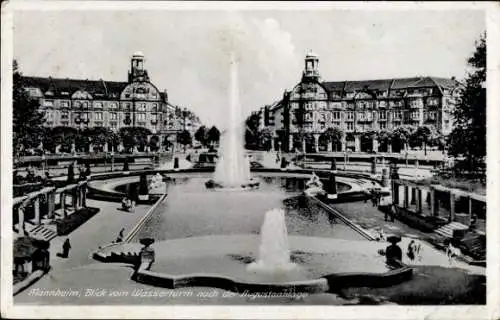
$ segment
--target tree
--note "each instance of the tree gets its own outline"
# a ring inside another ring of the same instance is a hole
[[[59,126],[52,128],[46,128],[42,140],[45,149],[55,152],[56,146],[60,145],[61,147],[60,152],[70,152],[72,145],[75,141],[77,134],[77,130],[70,127]]]
[[[118,147],[121,141],[120,139],[120,135],[115,132],[112,131],[109,136],[106,137],[106,140],[108,144],[108,151],[115,151]]]
[[[482,34],[479,41],[476,44],[476,49],[472,56],[468,59],[468,65],[472,68],[465,81],[465,87],[461,90],[459,101],[453,113],[454,121],[454,128],[448,138],[448,153],[453,156],[458,157],[463,157],[463,161],[456,161],[456,168],[465,171],[473,172],[484,165],[484,159],[486,155],[486,90],[484,86],[486,79],[486,35]]]
[[[215,144],[219,142],[220,138],[220,132],[217,128],[216,126],[212,126],[208,132],[207,135],[207,142],[210,144]]]
[[[404,148],[405,151],[408,150],[408,146],[409,140],[414,131],[413,127],[408,125],[404,125],[395,129],[391,134],[391,140],[399,142]]]
[[[32,98],[26,90],[26,84],[25,84],[17,63],[14,59],[13,66],[13,138],[14,150],[16,151],[23,147],[28,148],[34,148],[38,146],[42,140],[44,129],[42,126],[44,122],[44,113],[39,110],[40,105],[38,99]]]
[[[153,135],[150,139],[149,144],[150,150],[154,152],[158,150],[159,148],[159,137],[157,135]]]
[[[245,124],[245,148],[251,150],[257,150],[259,147],[259,136],[258,132],[259,127],[260,117],[258,113],[253,113],[246,119]]]
[[[323,136],[327,139],[328,143],[334,143],[338,146],[340,143],[341,145],[342,138],[344,134],[342,130],[336,127],[328,127],[323,134]]]
[[[182,130],[177,136],[177,142],[182,145],[183,145],[184,149],[185,152],[186,150],[186,146],[192,144],[192,138],[190,132],[186,130]]]
[[[131,152],[129,151],[136,146],[139,146],[142,151],[147,143],[147,137],[153,133],[149,129],[141,127],[126,127],[120,129],[120,135],[122,139],[123,145],[127,152]]]
[[[167,150],[174,144],[170,141],[170,137],[172,136],[165,136],[162,142],[162,144],[165,148]]]
[[[258,146],[260,150],[264,150],[268,151],[271,149],[272,145],[273,133],[271,129],[267,127],[264,128],[258,132]]]
[[[435,127],[431,125],[426,125],[418,127],[414,132],[413,131],[412,138],[416,145],[422,145],[424,150],[424,154],[427,155],[427,145],[431,142],[436,138],[437,134]]]
[[[82,133],[82,136],[86,137],[89,143],[90,143],[94,146],[93,147],[100,150],[104,148],[104,146],[109,139],[109,137],[113,137],[113,133],[110,129],[102,127],[95,127],[93,128],[89,128],[85,129]]]
[[[207,135],[208,131],[206,127],[204,126],[200,126],[194,135],[195,140],[197,140],[201,145],[205,146],[207,143]]]

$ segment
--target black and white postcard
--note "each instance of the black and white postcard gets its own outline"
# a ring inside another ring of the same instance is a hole
[[[495,2],[472,3],[258,2],[14,1],[2,4],[1,198],[2,202],[2,316],[8,318],[152,318],[359,319],[498,319],[498,291],[499,134],[500,8]]]

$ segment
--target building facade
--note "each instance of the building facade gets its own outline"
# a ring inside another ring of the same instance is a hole
[[[185,129],[192,131],[199,120],[192,113],[170,104],[166,90],[161,91],[151,82],[145,64],[145,56],[140,52],[135,52],[131,58],[127,81],[119,82],[100,80],[59,79],[48,77],[23,77],[23,83],[32,97],[39,99],[41,109],[45,115],[45,126],[50,127],[62,126],[83,129],[94,127],[105,127],[117,132],[122,128],[131,127],[141,127],[149,129],[153,135],[164,136],[172,136]]]
[[[459,92],[459,83],[453,78],[421,77],[356,81],[325,82],[321,80],[319,69],[319,57],[310,51],[305,58],[305,66],[301,81],[290,91],[286,91],[280,101],[260,109],[261,127],[270,127],[274,135],[274,149],[280,147],[284,150],[303,149],[309,152],[320,151],[399,151],[403,147],[381,138],[380,132],[390,133],[395,129],[404,125],[415,127],[426,125],[434,127],[436,132],[445,136],[452,131],[452,111],[457,100]],[[341,142],[328,141],[324,131],[335,128],[342,132]]]

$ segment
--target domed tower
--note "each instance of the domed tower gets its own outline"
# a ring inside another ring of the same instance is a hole
[[[318,68],[319,60],[318,55],[313,52],[310,50],[306,56],[305,59],[305,69],[303,72],[302,80],[303,82],[307,82],[314,81],[315,82],[320,80],[320,76]]]
[[[144,55],[142,52],[138,51],[133,54],[131,60],[131,68],[129,72],[129,82],[134,82],[138,81],[141,82],[145,82],[143,81],[149,82],[149,77],[147,71],[146,69],[145,71],[144,64],[145,60]]]

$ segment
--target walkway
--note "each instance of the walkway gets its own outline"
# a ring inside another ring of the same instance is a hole
[[[50,272],[37,282],[15,297],[16,302],[37,301],[27,293],[34,288],[41,288],[54,287],[52,274],[65,271],[72,268],[93,264],[95,263],[91,256],[94,250],[101,246],[108,244],[115,240],[121,228],[125,228],[125,236],[137,223],[144,215],[150,207],[146,205],[138,205],[133,213],[123,211],[119,210],[119,204],[87,199],[87,206],[92,207],[100,208],[100,212],[67,236],[54,238],[51,242],[50,252],[51,254],[51,268]],[[67,237],[70,239],[72,248],[68,259],[57,257],[57,253],[61,251],[62,244]]]
[[[379,230],[383,230],[386,237],[392,234],[399,235],[404,237],[400,245],[405,253],[403,258],[405,263],[417,265],[437,265],[445,267],[457,267],[468,270],[475,273],[484,274],[486,269],[482,267],[471,266],[465,263],[455,259],[450,264],[446,255],[443,251],[437,249],[427,242],[427,240],[439,238],[435,233],[424,233],[397,220],[390,222],[384,220],[384,214],[375,207],[373,207],[371,201],[365,203],[362,201],[356,202],[336,204],[330,206],[341,210],[342,214],[352,221],[375,235],[379,235]],[[421,261],[410,261],[406,256],[406,249],[411,239],[418,239],[423,248],[422,253],[423,257]]]

